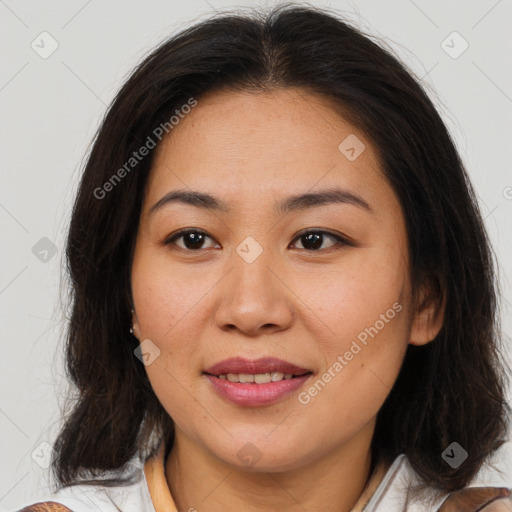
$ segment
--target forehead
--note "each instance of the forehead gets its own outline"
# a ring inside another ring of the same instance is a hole
[[[191,188],[211,192],[233,203],[259,201],[263,195],[271,199],[318,188],[343,186],[354,193],[365,194],[369,202],[376,200],[379,194],[394,195],[382,174],[376,153],[368,138],[340,115],[339,109],[329,100],[301,89],[287,88],[268,92],[243,92],[223,91],[211,93],[199,99],[196,106],[187,114],[182,116],[157,149],[147,188],[147,202],[155,203],[162,194],[173,188]]]

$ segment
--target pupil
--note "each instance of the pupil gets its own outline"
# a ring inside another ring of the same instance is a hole
[[[310,242],[313,241],[312,245],[311,243],[309,248],[316,249],[322,246],[322,235],[317,233],[309,233],[311,234],[304,235],[303,238],[304,238]],[[308,245],[303,242],[303,246],[306,247]]]
[[[189,249],[194,249],[200,248],[204,239],[204,235],[200,233],[189,233],[184,236],[185,246]],[[302,236],[303,240],[303,247],[308,247],[308,243],[310,249],[317,249],[321,247],[322,243],[322,235],[317,233],[310,233]],[[306,243],[304,243],[305,239]]]
[[[201,245],[203,241],[203,235],[199,233],[187,233],[184,238],[185,246],[190,249],[199,248],[200,248]],[[188,243],[191,239],[192,243]]]

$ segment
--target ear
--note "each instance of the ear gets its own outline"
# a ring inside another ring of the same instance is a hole
[[[132,331],[133,336],[139,339],[139,332],[140,332],[138,323],[137,316],[133,308],[131,311],[131,318],[133,333]]]
[[[420,287],[418,294],[418,299],[416,302],[416,310],[413,317],[410,335],[410,344],[419,346],[427,344],[434,339],[439,333],[443,325],[446,301],[446,294],[443,287],[436,283],[430,281]]]

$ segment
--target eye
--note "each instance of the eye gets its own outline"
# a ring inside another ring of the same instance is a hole
[[[317,252],[320,250],[328,250],[338,246],[353,245],[349,240],[339,235],[321,230],[312,230],[310,229],[299,234],[294,240],[300,240],[303,249],[312,252]],[[184,250],[193,251],[208,248],[203,246],[206,239],[214,240],[202,230],[192,228],[188,228],[177,232],[165,240],[164,245],[168,245],[173,244]],[[323,247],[325,239],[330,239],[336,242],[328,247]],[[183,244],[181,245],[175,242],[180,239],[183,239]]]
[[[205,239],[210,238],[212,241],[213,239],[204,232],[197,229],[190,228],[188,229],[182,230],[175,234],[171,237],[165,240],[164,245],[174,244],[184,250],[188,250],[195,251],[199,249],[204,248],[203,246]],[[184,247],[179,245],[174,242],[177,240],[181,238],[183,239]]]
[[[298,235],[294,240],[300,240],[304,249],[310,251],[317,251],[321,249],[325,249],[325,247],[321,248],[326,238],[330,238],[331,240],[335,240],[336,243],[326,248],[329,249],[341,245],[352,245],[349,241],[343,237],[326,231],[318,230],[308,230]]]

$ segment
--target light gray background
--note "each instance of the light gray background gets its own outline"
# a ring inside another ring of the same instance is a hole
[[[234,4],[222,0],[158,1],[33,1],[0,0],[0,43],[1,173],[0,206],[1,239],[0,296],[2,342],[0,400],[1,453],[0,510],[11,510],[48,485],[48,472],[43,467],[49,453],[46,443],[52,443],[59,424],[59,411],[66,389],[61,353],[64,321],[65,286],[59,286],[65,235],[82,159],[105,110],[128,73],[143,56],[163,38],[219,9],[253,5],[251,1]],[[505,0],[452,1],[398,0],[310,2],[339,9],[361,29],[384,39],[426,85],[455,139],[475,185],[500,265],[500,281],[503,294],[503,333],[512,333],[512,296],[510,288],[512,242],[510,219],[512,215],[511,130],[512,97],[511,42],[512,2]],[[499,463],[509,474],[491,482],[512,486],[512,458],[508,442]],[[34,254],[32,248],[45,236],[58,248],[54,256],[42,253]],[[38,36],[45,30],[58,42],[58,49],[45,60],[30,45],[38,43],[40,52],[51,49],[49,36]],[[444,50],[459,53],[463,41],[449,34],[456,30],[470,46],[456,59]]]

